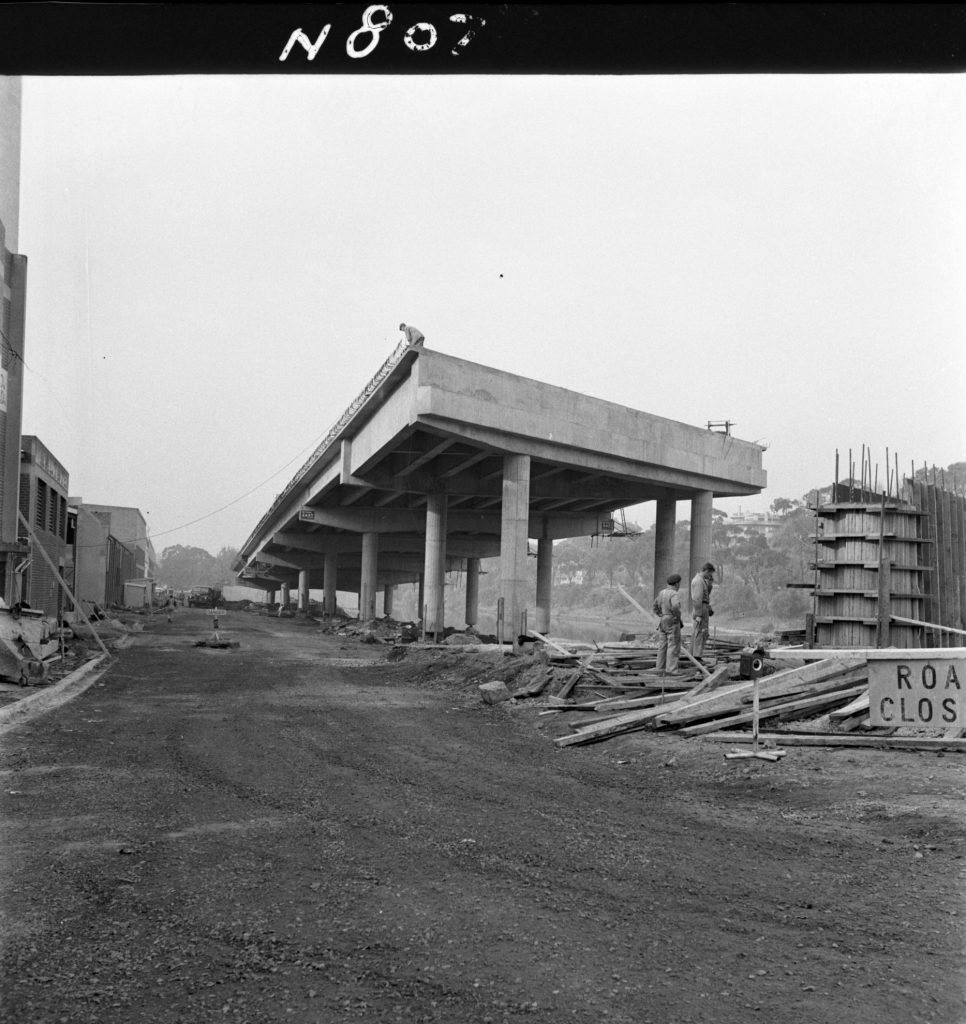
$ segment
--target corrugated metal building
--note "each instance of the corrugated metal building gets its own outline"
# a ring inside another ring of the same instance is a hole
[[[90,504],[82,502],[79,498],[68,498],[75,520],[72,568],[67,569],[74,579],[74,592],[79,601],[104,607],[111,605],[123,606],[125,602],[124,587],[126,582],[151,577],[155,571],[154,548],[147,536],[145,519],[137,508]]]

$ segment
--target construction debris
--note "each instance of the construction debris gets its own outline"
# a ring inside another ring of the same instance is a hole
[[[501,680],[494,680],[478,686],[484,703],[491,704],[495,704],[510,699],[511,695],[505,683]]]
[[[402,656],[407,647],[440,651],[455,645],[460,654],[492,653],[496,656],[487,681],[478,687],[485,703],[529,704],[538,707],[540,717],[562,716],[571,731],[553,740],[560,747],[586,745],[647,728],[684,737],[703,736],[716,741],[754,745],[751,754],[736,749],[727,758],[755,756],[773,762],[785,755],[775,745],[892,746],[898,749],[966,749],[963,729],[936,730],[935,736],[909,736],[911,730],[871,726],[869,710],[867,651],[859,650],[771,649],[760,636],[711,640],[700,660],[692,659],[675,673],[657,671],[654,639],[625,636],[620,642],[583,643],[530,631],[513,644],[498,644],[472,632],[446,631],[455,638],[445,645],[401,640],[399,625],[384,619],[379,625],[380,639],[393,644],[393,654]],[[339,633],[360,638],[376,624],[342,624]],[[766,751],[755,747],[755,730],[747,726],[767,721],[774,732],[758,734]]]
[[[209,638],[205,638],[195,641],[194,647],[203,647],[213,649],[234,649],[240,647],[240,641],[227,639],[215,636]]]

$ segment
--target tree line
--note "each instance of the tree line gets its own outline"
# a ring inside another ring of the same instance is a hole
[[[238,548],[224,546],[214,556],[205,549],[192,546],[174,545],[163,549],[158,566],[157,577],[158,583],[174,590],[184,590],[197,586],[209,586],[216,587],[235,584],[235,576],[230,567],[238,554]]]
[[[771,502],[769,528],[732,523],[727,513],[713,508],[712,560],[719,569],[713,604],[717,612],[730,618],[769,617],[778,625],[802,621],[812,602],[807,589],[787,585],[813,582],[814,514],[805,497],[798,499],[780,497]],[[621,612],[629,606],[617,586],[621,586],[648,608],[653,597],[654,550],[655,528],[629,523],[624,531],[611,537],[583,537],[561,540],[554,544],[552,605],[559,612]],[[176,545],[163,550],[158,571],[159,582],[175,589],[234,584],[231,568],[239,549],[225,546],[215,556],[198,547]],[[499,559],[483,559],[479,593],[480,609],[495,609],[500,592]],[[681,520],[676,524],[673,565],[687,586],[690,560],[690,523]],[[966,489],[966,462],[956,462],[940,470],[929,470],[928,480],[941,479],[949,489]],[[533,592],[536,586],[536,550],[526,562]],[[810,492],[823,500],[831,488]],[[926,472],[919,470],[916,478],[926,479]]]
[[[805,589],[787,587],[787,583],[811,583],[812,539],[814,514],[802,500],[779,498],[771,504],[769,529],[730,523],[727,513],[713,509],[712,560],[718,568],[714,605],[717,613],[733,618],[765,616],[782,623],[800,620],[811,606]],[[620,586],[647,608],[653,599],[655,526],[643,529],[636,523],[628,523],[625,531],[611,536],[569,538],[554,543],[552,605],[557,613],[626,612],[630,606],[619,590]],[[683,577],[682,588],[688,584],[690,560],[690,522],[680,520],[675,526],[673,569]],[[484,560],[485,575],[480,588],[481,607],[494,603],[499,595],[499,559]],[[536,560],[534,550],[527,567],[534,587],[536,582]]]

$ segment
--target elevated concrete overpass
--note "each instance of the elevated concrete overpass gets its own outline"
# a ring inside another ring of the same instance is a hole
[[[336,590],[359,592],[361,618],[375,617],[377,590],[385,588],[384,612],[391,613],[391,589],[396,583],[419,582],[427,632],[443,630],[444,573],[458,568],[467,572],[467,624],[476,623],[476,587],[480,558],[499,557],[506,636],[516,635],[524,621],[542,633],[549,628],[553,540],[609,533],[614,511],[649,501],[656,501],[655,586],[671,572],[677,501],[690,502],[691,572],[710,557],[713,497],[753,495],[765,486],[761,446],[421,348],[399,346],[269,508],[242,547],[234,567],[241,581],[271,591],[297,586],[306,602],[309,588],[324,589],[326,611],[334,610]],[[537,590],[529,595],[525,572],[529,537],[537,541]]]

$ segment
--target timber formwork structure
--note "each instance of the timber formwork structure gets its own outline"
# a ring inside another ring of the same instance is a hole
[[[893,615],[921,622],[924,614],[923,576],[931,570],[921,554],[928,542],[919,536],[920,514],[916,508],[883,501],[877,503],[851,502],[830,504],[816,509],[816,585],[815,645],[830,648],[865,648],[886,646],[919,647],[918,627],[890,622]]]
[[[966,630],[966,496],[946,488],[945,481],[929,483],[920,479],[905,482],[906,497],[920,510],[920,534],[928,542],[927,555],[932,571],[923,575],[924,617],[932,626],[924,627],[926,647],[961,647]]]
[[[832,501],[816,506],[813,642],[819,648],[883,648],[959,647],[966,630],[966,498],[938,483],[906,478],[893,495],[876,495],[866,489],[839,484],[832,488]]]

